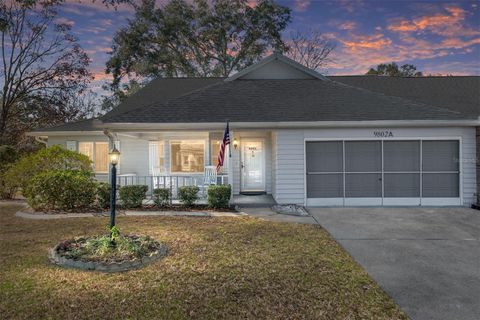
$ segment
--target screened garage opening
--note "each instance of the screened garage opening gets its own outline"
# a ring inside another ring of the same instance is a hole
[[[375,206],[386,205],[461,205],[460,192],[460,173],[459,140],[369,140],[361,141],[344,140],[340,141],[306,141],[306,171],[307,205],[313,206],[317,205],[321,206],[340,205],[350,206],[359,205],[371,205]]]

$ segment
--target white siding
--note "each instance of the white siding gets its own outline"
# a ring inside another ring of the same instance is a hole
[[[144,140],[119,136],[119,139],[121,143],[121,148],[120,167],[119,174],[135,174],[139,176],[145,176],[149,175],[149,140]]]
[[[49,136],[47,144],[49,146],[56,145],[60,145],[68,149],[67,142],[71,145],[73,141],[76,142],[77,149],[78,151],[78,142],[109,142],[108,138],[102,134],[95,135],[91,135],[83,135],[61,136]],[[108,174],[102,174],[96,174],[95,177],[100,181],[108,181]]]
[[[305,204],[305,196],[304,147],[306,139],[374,139],[373,131],[381,128],[345,128],[342,129],[277,130],[275,134],[276,138],[276,151],[274,163],[276,163],[275,200],[279,203],[288,203]],[[461,189],[464,205],[469,205],[474,202],[474,196],[476,192],[476,173],[475,169],[476,153],[475,128],[387,128],[394,133],[394,138],[432,138],[436,139],[447,138],[461,138]]]
[[[271,150],[272,157],[271,155],[272,161],[272,171],[271,169],[272,175],[272,180],[271,184],[272,194],[274,198],[276,195],[276,184],[277,164],[277,156],[276,158],[277,152],[277,136],[276,132],[272,132],[271,135],[271,144],[272,152]]]

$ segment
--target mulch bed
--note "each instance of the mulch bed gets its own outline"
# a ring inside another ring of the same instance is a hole
[[[187,207],[180,205],[175,205],[160,207],[152,204],[148,204],[138,208],[123,208],[120,206],[116,206],[116,215],[125,215],[125,210],[132,211],[150,211],[152,212],[157,211],[161,212],[165,211],[188,212],[195,212],[199,211],[206,212],[230,212],[234,213],[239,211],[232,206],[228,208],[219,209],[215,209],[211,208],[207,205],[198,204],[191,207]],[[80,209],[67,211],[54,209],[46,211],[35,211],[32,207],[27,207],[22,211],[32,214],[51,214],[53,215],[58,214],[81,213],[99,215],[107,215],[110,213],[110,209],[108,208],[91,207],[86,209]]]

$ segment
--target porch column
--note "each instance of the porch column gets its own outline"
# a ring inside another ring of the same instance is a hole
[[[233,199],[233,195],[234,195],[233,191],[234,187],[233,182],[234,170],[233,168],[235,164],[234,158],[234,154],[235,150],[233,146],[234,136],[234,131],[230,130],[230,143],[228,146],[229,150],[228,155],[229,159],[228,160],[228,179],[228,184],[230,184],[231,188],[231,199]]]

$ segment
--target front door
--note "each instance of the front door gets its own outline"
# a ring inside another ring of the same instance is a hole
[[[263,140],[242,140],[242,147],[241,171],[242,175],[242,192],[265,192],[265,153]]]

